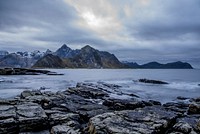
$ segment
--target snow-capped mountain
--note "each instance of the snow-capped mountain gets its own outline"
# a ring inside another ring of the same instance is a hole
[[[47,52],[48,53],[52,52],[50,50],[46,51],[46,52],[41,52],[38,50],[36,50],[32,52],[22,52],[10,53],[10,54],[6,51],[0,51],[0,67],[20,67],[29,68],[33,66],[36,62],[37,61],[45,55],[47,54],[45,53]]]
[[[8,55],[10,53],[7,51],[0,51],[0,59]]]

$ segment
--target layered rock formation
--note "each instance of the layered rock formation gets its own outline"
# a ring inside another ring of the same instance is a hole
[[[185,101],[182,97],[178,97],[180,100],[176,102],[170,102],[162,105],[160,102],[152,100],[143,100],[132,95],[128,95],[121,92],[122,95],[127,95],[127,99],[110,98],[110,94],[118,95],[121,90],[119,86],[111,84],[101,83],[97,84],[85,83],[78,83],[76,87],[70,88],[65,91],[55,93],[47,91],[42,92],[38,90],[32,91],[27,90],[21,93],[21,95],[13,99],[0,99],[0,111],[1,115],[0,120],[0,134],[17,133],[26,133],[65,134],[196,134],[200,133],[200,118],[199,107],[200,103],[199,98],[195,98]]]

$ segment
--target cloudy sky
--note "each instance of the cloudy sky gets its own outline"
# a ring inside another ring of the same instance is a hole
[[[7,50],[11,52],[18,51],[26,51],[39,50],[44,51],[48,48],[54,51],[65,43],[72,48],[75,49],[83,47],[85,44],[89,44],[97,49],[112,52],[121,60],[135,61],[141,63],[152,61],[168,62],[180,60],[189,62],[200,68],[200,0],[0,0],[0,50]]]

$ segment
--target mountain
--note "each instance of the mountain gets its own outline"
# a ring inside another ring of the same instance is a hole
[[[37,50],[36,50],[32,52],[18,52],[9,54],[8,52],[1,52],[0,55],[4,55],[3,56],[0,56],[1,57],[3,58],[0,58],[0,67],[14,67],[25,68],[29,68],[33,66],[36,62],[38,60],[44,56],[46,54],[43,52],[41,52]]]
[[[114,55],[107,52],[97,50],[88,45],[87,45],[81,49],[78,55],[77,55],[71,59],[72,63],[74,63],[74,66],[78,68],[122,68],[123,66],[123,65]]]
[[[0,51],[0,59],[1,59],[9,54],[7,51]]]
[[[140,65],[135,62],[131,62],[123,61],[122,63],[128,68],[140,68]]]
[[[10,53],[12,54],[9,54],[4,57],[0,60],[0,67],[25,67],[30,66],[28,65],[32,62],[27,58],[23,58],[19,55],[15,53]]]
[[[185,62],[184,62],[179,61],[175,62],[163,64],[156,62],[150,62],[146,64],[140,65],[136,63],[130,62],[124,62],[124,64],[128,66],[130,68],[146,69],[193,69],[193,68],[189,63]]]
[[[36,67],[43,68],[130,68],[151,69],[192,69],[193,67],[188,63],[181,62],[181,61],[164,64],[163,64],[156,62],[151,62],[146,64],[140,65],[136,63],[130,62],[125,62],[121,63],[116,57],[115,55],[105,51],[100,51],[91,47],[91,46],[87,45],[80,49],[73,50],[65,44],[58,49],[54,52],[48,49],[44,52],[39,52],[41,51],[36,50],[32,52],[22,52],[10,53],[6,51],[0,51],[0,67],[9,67],[28,68],[33,67],[38,68]]]
[[[60,48],[53,54],[59,56],[61,58],[71,58],[78,54],[79,52],[79,50],[73,50],[65,44],[62,46],[60,47],[62,48]]]
[[[65,66],[65,65],[61,58],[55,55],[49,54],[46,55],[40,59],[34,64],[33,68],[64,68]]]
[[[149,62],[149,63],[141,65],[140,67],[142,68],[155,69],[163,68],[164,66],[164,64],[161,64],[157,62]]]
[[[81,50],[73,50],[65,45],[62,46],[62,47],[58,49],[54,55],[55,56],[51,55],[51,58],[48,58],[45,56],[38,61],[33,67],[46,67],[48,66],[57,68],[58,67],[77,68],[123,68],[124,66],[114,55],[107,52],[97,50],[88,45],[80,49]],[[56,57],[56,56],[60,58],[61,59],[56,58],[61,62],[58,63],[54,60],[51,59]],[[74,51],[78,52],[76,53],[74,53]],[[52,64],[47,64],[49,63],[54,63]]]
[[[193,68],[189,63],[185,62],[177,61],[178,62],[168,63],[163,66],[166,68],[167,68],[180,69],[178,68],[185,69],[193,69]]]

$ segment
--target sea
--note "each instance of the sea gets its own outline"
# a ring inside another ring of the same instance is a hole
[[[0,76],[0,98],[13,98],[20,94],[23,90],[34,90],[43,89],[46,91],[50,91],[54,92],[67,90],[70,87],[74,87],[77,83],[81,82],[88,83],[101,83],[116,84],[121,86],[119,90],[124,93],[129,93],[134,94],[138,96],[142,99],[149,100],[155,100],[159,101],[163,103],[167,102],[176,101],[178,96],[190,98],[200,97],[200,69],[48,69],[51,71],[63,74],[65,75],[10,75],[8,76],[4,75]],[[138,80],[143,78],[164,81],[170,84],[162,85],[142,83],[138,82]],[[122,95],[111,94],[110,96],[116,98],[126,99],[130,96]]]

